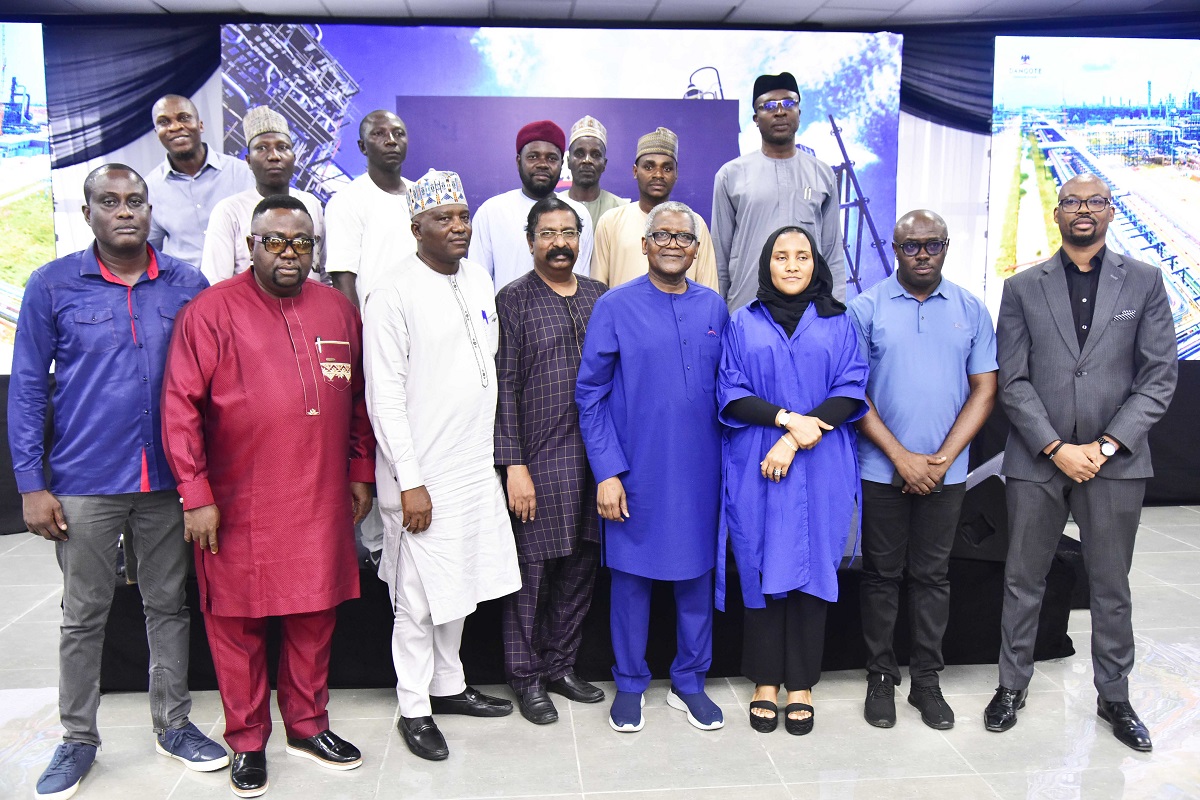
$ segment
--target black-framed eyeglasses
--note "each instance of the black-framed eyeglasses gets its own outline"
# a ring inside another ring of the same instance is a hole
[[[576,241],[580,235],[578,230],[574,229],[556,230],[541,230],[536,232],[536,236],[544,242],[550,242],[555,240],[561,236],[565,241],[570,242]]]
[[[290,246],[297,255],[304,255],[312,253],[315,246],[319,240],[319,237],[306,237],[286,238],[275,236],[263,236],[251,234],[253,238],[260,242],[267,252],[273,254],[281,254]]]
[[[668,246],[671,242],[675,242],[679,247],[684,248],[689,247],[697,242],[698,238],[695,234],[688,232],[673,233],[666,231],[654,231],[649,234],[649,238],[657,245],[661,247]]]
[[[799,106],[799,101],[791,98],[785,98],[787,99],[773,100],[766,101],[757,107],[757,111],[765,111],[772,112],[782,108],[786,110],[791,110]]]
[[[912,257],[916,256],[923,249],[931,256],[937,256],[948,244],[949,239],[943,240],[936,239],[923,242],[908,240],[894,244],[905,256]]]
[[[1098,195],[1094,195],[1084,200],[1074,197],[1063,198],[1058,204],[1059,208],[1068,213],[1074,213],[1078,212],[1086,205],[1087,210],[1094,213],[1100,212],[1106,209],[1111,203],[1110,198],[1105,197]]]

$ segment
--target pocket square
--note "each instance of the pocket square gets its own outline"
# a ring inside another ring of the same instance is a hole
[[[1129,321],[1135,319],[1137,315],[1137,311],[1134,309],[1128,309],[1118,312],[1113,318],[1113,322],[1118,322]]]

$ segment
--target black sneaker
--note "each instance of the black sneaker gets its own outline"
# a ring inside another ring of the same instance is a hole
[[[890,676],[872,672],[868,677],[868,685],[864,709],[864,717],[869,724],[876,727],[887,728],[894,727],[896,720],[896,714],[894,698],[894,682]]]
[[[928,726],[937,730],[946,730],[954,727],[954,713],[943,697],[939,685],[930,686],[913,686],[908,697],[909,704],[920,710],[923,722]]]

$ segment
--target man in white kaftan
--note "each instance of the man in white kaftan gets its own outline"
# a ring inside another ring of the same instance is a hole
[[[525,232],[528,214],[537,201],[552,194],[560,178],[566,142],[564,131],[550,120],[543,120],[527,124],[518,132],[516,160],[522,187],[490,198],[480,205],[472,221],[473,230],[469,255],[471,261],[483,267],[492,277],[496,291],[533,269],[533,262]],[[574,272],[588,277],[594,244],[590,213],[584,205],[572,199],[564,192],[557,195],[574,208],[584,221]]]
[[[392,645],[401,718],[399,729],[412,753],[430,760],[446,759],[449,750],[431,715],[451,713],[499,717],[512,712],[511,702],[488,697],[467,686],[459,653],[464,620],[480,602],[510,594],[522,586],[504,492],[494,467],[493,439],[497,397],[496,354],[500,332],[491,280],[482,268],[464,259],[471,234],[469,213],[458,175],[431,171],[407,192],[417,252],[399,263],[394,281],[371,292],[364,317],[364,357],[369,411],[377,439],[377,492],[385,529],[380,574],[389,583],[395,615]]]

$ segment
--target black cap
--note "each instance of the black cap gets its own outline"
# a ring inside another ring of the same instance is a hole
[[[790,72],[784,72],[777,75],[761,75],[755,80],[753,88],[752,105],[756,103],[757,99],[768,92],[781,89],[800,94],[796,80]]]

